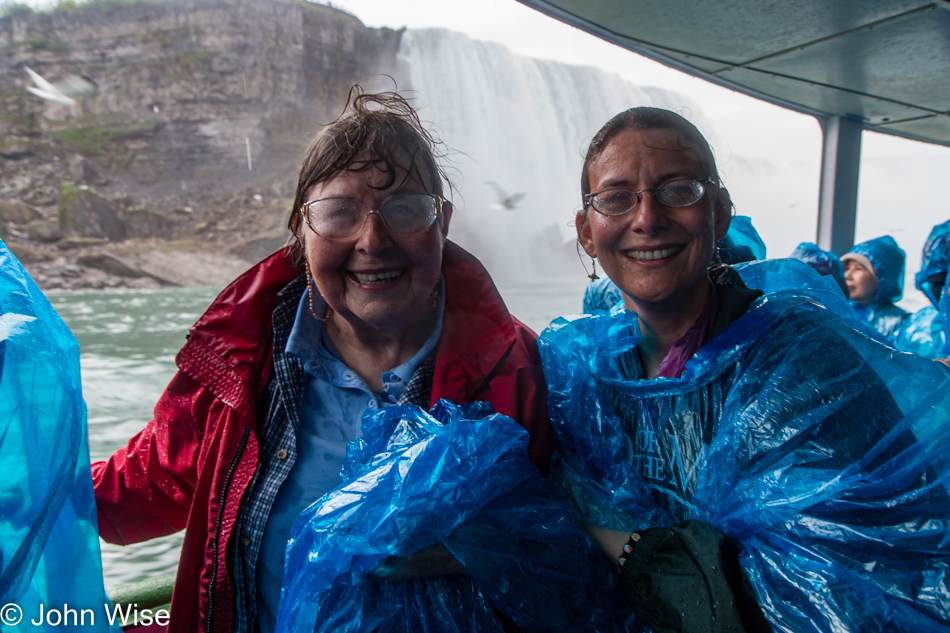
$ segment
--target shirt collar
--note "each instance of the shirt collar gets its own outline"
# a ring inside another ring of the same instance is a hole
[[[309,291],[306,287],[301,295],[292,327],[284,351],[302,360],[306,373],[341,386],[351,386],[353,373],[342,361],[326,334],[324,324],[316,319],[313,313],[323,313],[328,305],[319,293],[313,292],[311,312],[311,300]],[[445,303],[444,279],[440,279],[436,320],[432,333],[413,357],[400,365],[381,374],[384,400],[396,401],[420,364],[437,346],[441,334]]]

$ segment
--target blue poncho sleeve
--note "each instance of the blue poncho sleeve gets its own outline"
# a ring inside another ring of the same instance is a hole
[[[29,623],[43,609],[93,610],[84,615],[83,631],[109,631],[104,605],[108,603],[104,589],[86,431],[86,411],[81,392],[78,343],[47,300],[4,244],[0,241],[0,527],[0,602],[3,606],[3,631],[61,630],[54,620],[38,627]],[[17,605],[24,615],[19,625],[12,624],[15,614],[10,605]]]
[[[681,378],[644,381],[626,379],[615,361],[639,341],[635,314],[620,312],[556,321],[538,341],[549,385],[552,421],[559,438],[559,475],[583,521],[618,529],[645,528],[696,519],[711,523],[741,549],[740,561],[774,630],[796,632],[890,630],[945,631],[950,621],[950,499],[944,486],[950,473],[950,371],[936,363],[898,352],[867,337],[807,292],[776,290],[763,297],[690,359]]]
[[[458,406],[440,400],[430,414],[411,406],[391,407],[363,416],[363,438],[351,444],[343,471],[345,483],[302,513],[295,523],[285,559],[285,575],[276,631],[439,631],[502,631],[496,609],[514,620],[523,631],[619,631],[629,614],[618,591],[616,577],[604,555],[582,530],[555,485],[540,472],[527,457],[527,431],[482,403]],[[471,574],[405,581],[380,580],[367,573],[389,556],[407,555],[441,541]]]

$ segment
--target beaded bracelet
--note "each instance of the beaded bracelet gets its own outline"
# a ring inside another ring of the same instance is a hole
[[[632,532],[627,542],[623,547],[623,553],[618,558],[619,567],[621,568],[626,564],[627,557],[633,550],[634,544],[641,539],[641,535],[637,532]]]

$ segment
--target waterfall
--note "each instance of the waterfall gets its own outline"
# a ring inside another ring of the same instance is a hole
[[[519,56],[498,44],[473,40],[462,34],[440,29],[405,31],[399,47],[399,90],[410,97],[427,128],[438,133],[450,150],[450,177],[457,190],[450,196],[457,205],[448,236],[480,258],[496,279],[512,279],[583,273],[575,249],[574,215],[580,208],[580,172],[583,154],[593,134],[612,116],[625,109],[646,104],[678,110],[686,100],[681,96],[657,88],[642,88],[602,70]],[[523,194],[512,209],[499,208],[496,185],[510,196]],[[691,107],[690,117],[695,121],[696,108]]]

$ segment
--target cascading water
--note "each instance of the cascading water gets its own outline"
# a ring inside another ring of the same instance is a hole
[[[479,257],[496,279],[528,278],[561,274],[581,274],[575,248],[574,213],[580,209],[580,174],[582,156],[592,135],[615,113],[643,104],[682,110],[686,98],[657,88],[641,88],[602,70],[519,56],[498,44],[472,40],[462,34],[439,29],[405,31],[400,46],[399,89],[412,97],[426,126],[438,132],[452,152],[450,158],[457,210],[451,222],[450,237]],[[507,206],[504,197],[512,198]]]

